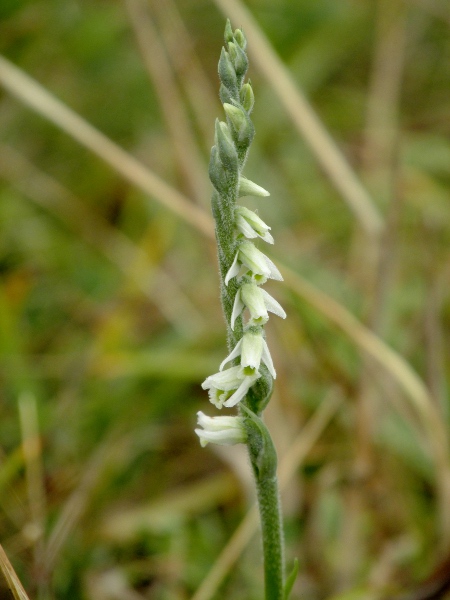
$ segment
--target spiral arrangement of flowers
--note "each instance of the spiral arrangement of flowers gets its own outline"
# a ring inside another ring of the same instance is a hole
[[[245,177],[242,173],[255,132],[250,116],[254,103],[254,95],[250,82],[243,83],[248,67],[246,51],[246,39],[242,31],[238,29],[233,32],[228,20],[225,32],[226,49],[222,48],[218,69],[221,82],[220,93],[227,122],[217,120],[215,126],[215,138],[211,153],[209,172],[214,189],[212,200],[212,211],[215,219],[222,292],[222,303],[227,324],[230,353],[219,367],[219,372],[206,378],[201,386],[209,392],[210,401],[218,408],[235,406],[244,401],[255,414],[260,414],[270,398],[272,383],[277,374],[265,339],[264,327],[269,318],[269,312],[284,318],[286,314],[280,305],[262,286],[269,278],[282,281],[282,276],[271,260],[255,246],[254,241],[259,239],[270,244],[274,242],[269,226],[253,211],[238,204],[238,199],[243,196],[267,197],[270,193]],[[221,417],[216,417],[214,435],[209,430],[205,415],[200,412],[198,434],[203,442],[236,443],[236,435],[217,437],[217,431]],[[227,421],[226,430],[230,430]],[[248,313],[245,322],[243,317]]]

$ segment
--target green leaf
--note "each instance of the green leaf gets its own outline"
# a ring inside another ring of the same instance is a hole
[[[284,600],[289,600],[289,597],[293,588],[293,586],[297,577],[299,569],[299,563],[297,558],[295,558],[293,567],[291,572],[287,578],[284,589]]]

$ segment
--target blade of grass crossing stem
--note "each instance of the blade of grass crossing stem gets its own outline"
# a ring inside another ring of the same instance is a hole
[[[7,556],[3,548],[0,543],[0,567],[7,583],[9,589],[12,595],[15,600],[30,600]]]

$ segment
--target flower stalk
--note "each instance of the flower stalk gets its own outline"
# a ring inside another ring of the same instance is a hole
[[[208,391],[210,401],[218,408],[237,406],[237,417],[208,417],[200,412],[196,431],[203,447],[208,443],[230,444],[246,442],[255,479],[260,514],[263,543],[266,600],[286,600],[284,554],[281,513],[276,473],[277,454],[269,432],[263,421],[262,414],[270,399],[276,373],[265,335],[264,328],[269,319],[269,312],[283,318],[287,315],[278,302],[262,288],[268,279],[282,281],[282,276],[273,262],[254,243],[274,244],[271,229],[256,213],[237,203],[240,197],[249,195],[259,198],[269,197],[269,192],[242,174],[255,132],[250,114],[254,106],[254,95],[250,81],[244,82],[248,66],[246,50],[247,43],[244,33],[237,28],[234,32],[228,19],[225,30],[225,46],[222,50],[218,66],[220,81],[220,97],[223,104],[225,121],[216,120],[214,143],[211,152],[209,175],[214,188],[212,196],[212,211],[214,219],[218,252],[222,306],[227,328],[228,355],[222,362],[217,373],[206,378],[201,386]]]

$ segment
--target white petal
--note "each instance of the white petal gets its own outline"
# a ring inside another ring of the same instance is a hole
[[[250,388],[256,380],[260,377],[260,373],[256,372],[254,375],[245,377],[238,389],[236,391],[223,405],[227,407],[232,407],[238,404],[245,396]]]
[[[265,290],[261,289],[260,290],[264,298],[264,302],[267,309],[269,311],[282,318],[286,318],[286,314],[284,310],[278,302],[269,294]]]
[[[270,353],[268,346],[265,340],[263,340],[262,360],[264,362],[273,378],[275,379],[276,377],[276,373]]]
[[[227,286],[230,279],[231,279],[237,275],[238,275],[240,268],[239,264],[238,263],[238,259],[239,251],[238,251],[230,268],[225,278],[225,285]]]
[[[258,237],[258,235],[254,229],[251,226],[239,213],[236,219],[236,226],[243,235],[247,238],[252,239]]]
[[[204,431],[200,429],[195,429],[195,433],[199,436],[201,445],[203,448],[209,443],[214,443],[220,445],[234,445],[240,443],[245,443],[246,439],[245,430],[237,428],[233,430],[229,429],[220,431]]]
[[[275,280],[282,281],[283,281],[283,278],[281,274],[273,262],[265,255],[263,255],[266,261],[268,267],[270,271],[270,275],[269,277]]]
[[[240,289],[242,300],[250,312],[252,319],[266,322],[269,318],[267,313],[265,299],[262,293],[263,290],[254,283],[243,284]]]
[[[217,373],[206,378],[202,385],[203,390],[215,388],[219,390],[228,391],[232,390],[238,386],[242,379],[242,369],[237,365],[236,367],[232,367],[224,371],[220,371]]]
[[[243,367],[250,367],[258,370],[260,365],[263,349],[263,341],[262,333],[258,334],[248,332],[243,335],[242,342],[241,365]]]
[[[236,294],[234,302],[233,309],[231,317],[231,328],[234,332],[234,326],[236,318],[241,314],[245,306],[244,302],[242,301],[241,294],[241,287]]]
[[[271,228],[254,212],[243,206],[237,206],[236,211],[240,224],[244,219],[255,234],[265,241],[269,243],[274,243],[273,239],[269,232]],[[246,235],[246,237],[252,238],[256,235]]]
[[[197,411],[197,424],[205,430],[212,431],[220,431],[226,428],[234,428],[238,426],[241,421],[241,417],[231,416],[220,416],[210,417],[206,415],[201,411]]]
[[[271,234],[267,231],[264,235],[259,235],[260,238],[264,241],[270,244],[274,244],[274,239]]]
[[[271,275],[271,268],[267,260],[269,260],[263,253],[256,248],[252,242],[245,241],[240,245],[239,254],[240,261],[250,269],[254,273],[261,274],[270,277]]]
[[[242,338],[236,345],[232,352],[224,359],[220,365],[219,370],[220,371],[222,371],[224,366],[229,362],[240,355],[241,354],[242,340]]]

